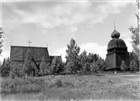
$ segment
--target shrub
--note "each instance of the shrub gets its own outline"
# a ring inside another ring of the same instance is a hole
[[[10,77],[14,78],[15,77],[23,77],[25,75],[23,69],[23,65],[15,62],[12,62],[11,65]]]
[[[50,82],[49,86],[52,87],[63,87],[63,82],[59,79],[54,79]]]
[[[86,73],[90,73],[91,71],[90,65],[91,67],[90,63],[85,63],[83,67],[83,72]]]
[[[6,92],[4,93],[8,92],[12,93],[23,92],[28,92],[41,91],[41,85],[43,82],[39,79],[28,78],[28,77],[25,79],[16,77],[13,79],[4,80],[1,84],[2,92]]]
[[[46,63],[45,59],[44,58],[43,56],[42,59],[42,60],[40,64],[40,69],[39,74],[42,75],[50,74],[50,63]]]
[[[8,57],[7,59],[4,59],[3,63],[0,68],[1,68],[0,71],[0,75],[3,77],[8,77],[10,72],[10,67],[11,61]]]
[[[135,71],[139,70],[138,64],[137,64],[136,60],[131,60],[130,63],[130,68],[129,66],[130,70]]]
[[[94,62],[90,64],[91,72],[98,72],[96,71],[100,68],[99,67],[96,62]]]
[[[98,67],[99,72],[100,71],[104,71],[106,69],[107,65],[103,59],[98,59],[96,62],[96,63]]]
[[[120,67],[122,71],[124,71],[128,70],[128,68],[124,60],[123,59]]]

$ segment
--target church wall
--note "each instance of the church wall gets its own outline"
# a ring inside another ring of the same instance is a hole
[[[116,65],[119,69],[120,67],[123,59],[123,62],[124,60],[126,64],[129,68],[129,62],[130,64],[129,59],[129,53],[127,52],[123,53],[125,52],[122,53],[118,52],[120,53],[116,53]]]
[[[112,54],[107,54],[106,61],[105,59],[107,66],[106,70],[107,68],[107,70],[112,69],[116,67],[116,60],[115,62],[116,58],[116,54],[114,53],[110,53]]]

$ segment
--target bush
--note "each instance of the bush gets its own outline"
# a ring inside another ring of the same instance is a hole
[[[99,67],[96,62],[94,62],[90,64],[91,72],[97,72],[99,69]]]
[[[83,72],[86,73],[90,73],[91,72],[90,63],[85,63],[83,67]]]
[[[40,64],[40,69],[39,74],[42,75],[50,74],[50,63],[46,63],[45,59],[44,58],[43,56],[42,59],[42,60]]]
[[[128,70],[128,68],[125,61],[123,59],[120,67],[122,71],[124,71]]]
[[[0,75],[3,77],[8,77],[10,72],[10,67],[11,61],[8,57],[8,59],[4,59],[3,63],[0,68],[1,68],[0,71]]]
[[[6,93],[13,93],[24,92],[28,92],[41,91],[41,86],[42,88],[41,84],[44,83],[40,81],[42,80],[38,79],[28,78],[28,77],[25,79],[16,77],[13,79],[3,80],[1,84],[1,88],[2,88],[1,92]]]
[[[135,72],[135,71],[139,70],[138,64],[137,64],[136,60],[131,60],[130,63],[130,68],[129,66],[130,70],[131,70]]]
[[[18,85],[22,83],[19,83],[19,79],[15,77],[14,79],[10,79],[5,81],[1,83],[2,92],[3,92],[7,91],[12,93],[15,92],[16,92],[17,88]]]
[[[104,71],[106,69],[107,65],[103,59],[98,59],[96,62],[96,63],[98,67],[99,72],[100,71]]]
[[[63,82],[59,79],[54,79],[50,82],[49,86],[52,87],[63,87]]]
[[[15,62],[12,62],[11,64],[10,77],[14,78],[15,77],[21,77],[25,76],[23,69],[23,65]]]

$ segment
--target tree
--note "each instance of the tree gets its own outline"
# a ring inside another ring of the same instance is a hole
[[[11,62],[10,58],[6,58],[8,59],[4,59],[1,67],[1,71],[0,72],[2,77],[6,77],[9,76],[10,70],[10,66]]]
[[[139,32],[140,29],[139,24],[139,17],[140,19],[139,14],[140,16],[139,12],[140,8],[139,7],[139,0],[136,0],[138,9],[138,14],[135,14],[137,18],[137,27],[136,28],[132,27],[129,28],[129,29],[132,33],[132,38],[131,36],[132,40],[132,44],[133,50],[137,57],[139,62],[138,65],[139,65],[140,65],[140,45]],[[138,66],[138,67],[139,67],[139,66]]]
[[[87,64],[87,52],[84,50],[79,56],[81,66],[83,67],[85,64],[86,62]]]
[[[138,66],[137,62],[135,60],[131,60],[130,63],[130,68],[129,66],[130,70],[131,70],[135,72],[136,71],[139,69]]]
[[[19,63],[13,62],[11,62],[10,67],[10,77],[14,78],[15,77],[23,77],[24,76],[23,65]]]
[[[90,64],[90,68],[91,72],[97,72],[99,69],[99,67],[95,61],[94,61]]]
[[[123,59],[120,67],[122,71],[126,71],[128,69],[125,61]]]
[[[97,54],[89,53],[87,56],[87,60],[90,64],[91,63],[95,62],[100,59],[100,56]]]
[[[87,56],[87,61],[90,63],[94,62],[93,61],[93,57],[94,57],[92,53],[89,53]]]
[[[86,62],[83,66],[83,71],[81,72],[86,73],[90,73],[91,72],[91,68],[89,67],[91,67],[91,63]]]
[[[80,66],[81,68],[80,64],[80,60],[79,57],[80,47],[78,46],[77,45],[74,39],[71,39],[70,44],[71,45],[67,45],[68,50],[67,48],[66,53],[67,53],[66,58],[66,67],[67,71],[72,72],[70,73],[75,73],[81,69]]]
[[[33,64],[32,59],[32,54],[30,49],[28,49],[26,55],[26,56],[23,67],[24,69],[24,73],[28,75],[29,77],[30,75],[33,76],[34,75],[35,76],[37,69],[36,70],[35,66],[31,65]]]
[[[56,56],[57,57],[54,57],[52,61],[50,70],[51,74],[59,74],[64,71],[64,66],[61,58]]]
[[[2,45],[3,47],[2,43],[3,43],[2,37],[3,31],[2,33],[2,28],[0,28],[0,55],[2,52]]]
[[[104,60],[105,59],[101,59],[101,58],[97,60],[96,63],[99,68],[99,71],[104,71],[106,69],[107,65]]]
[[[50,72],[51,64],[49,63],[46,64],[45,74],[50,74]]]
[[[96,61],[100,59],[100,56],[97,54],[93,54],[93,61],[98,62]]]
[[[43,56],[40,64],[40,69],[39,74],[43,75],[48,74],[49,74],[49,71],[50,63],[47,64],[44,57]]]

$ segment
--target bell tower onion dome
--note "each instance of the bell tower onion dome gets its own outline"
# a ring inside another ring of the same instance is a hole
[[[113,48],[127,48],[126,44],[125,43],[122,39],[118,38],[120,37],[120,33],[117,31],[116,30],[115,28],[111,35],[112,40],[108,43],[108,47],[107,50],[109,50]]]
[[[116,29],[112,32],[111,37],[112,38],[119,38],[120,37],[120,33],[117,31],[116,30]]]

